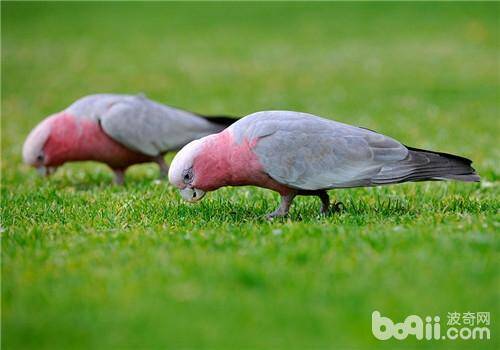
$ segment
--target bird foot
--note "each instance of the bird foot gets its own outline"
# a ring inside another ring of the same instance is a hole
[[[341,212],[344,208],[344,206],[342,202],[335,202],[326,206],[324,204],[321,208],[320,213],[322,215],[328,215]]]
[[[54,166],[50,167],[49,168],[48,166],[46,175],[47,177],[52,175],[56,172],[58,167]]]
[[[288,214],[279,209],[276,210],[266,215],[265,218],[268,220],[273,220],[275,218],[285,217]]]
[[[269,220],[280,217],[284,217],[288,214],[290,206],[293,201],[294,197],[295,199],[296,194],[295,192],[291,192],[291,193],[284,195],[281,196],[281,200],[280,205],[275,211],[266,215],[266,219]]]

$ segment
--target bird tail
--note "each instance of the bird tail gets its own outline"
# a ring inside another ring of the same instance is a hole
[[[216,124],[220,126],[225,128],[228,127],[234,123],[238,120],[238,118],[229,116],[213,116],[197,115],[205,119],[214,124]]]
[[[379,173],[371,179],[371,182],[376,185],[414,181],[428,181],[453,180],[467,182],[480,182],[480,176],[476,174],[475,169],[471,166],[472,161],[466,158],[450,154],[414,148],[406,146],[409,151],[408,156],[403,160],[383,167]]]

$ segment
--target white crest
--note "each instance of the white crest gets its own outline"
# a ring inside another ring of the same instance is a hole
[[[169,181],[171,184],[177,187],[183,187],[183,180],[184,172],[192,167],[195,158],[201,149],[201,147],[208,136],[203,138],[190,142],[179,151],[174,158],[170,166],[168,175]]]
[[[24,143],[22,152],[23,156],[23,159],[26,164],[32,165],[36,163],[38,156],[42,154],[42,150],[51,132],[51,122],[54,117],[48,117],[38,124],[30,133],[26,139]]]

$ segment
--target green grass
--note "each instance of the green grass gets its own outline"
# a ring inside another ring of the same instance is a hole
[[[299,4],[199,4],[2,3],[2,344],[7,349],[106,348],[297,348],[353,349],[364,348],[498,348],[500,266],[499,221],[499,4]],[[170,185],[154,182],[159,171],[152,165],[135,166],[128,172],[125,187],[112,186],[112,174],[105,166],[92,163],[67,164],[50,180],[41,179],[21,162],[21,146],[26,135],[38,121],[84,95],[99,92],[145,93],[153,99],[202,113],[244,115],[267,108],[301,110],[378,130],[410,145],[470,156],[483,179],[483,184],[423,183],[330,192],[346,206],[341,214],[326,218],[318,216],[319,200],[299,197],[292,208],[290,218],[268,222],[261,218],[277,206],[277,194],[254,188],[226,188],[210,194],[198,205],[187,205]],[[447,312],[490,311],[492,319],[491,341],[377,341],[371,334],[371,312],[376,310],[398,322],[409,314],[446,316]]]

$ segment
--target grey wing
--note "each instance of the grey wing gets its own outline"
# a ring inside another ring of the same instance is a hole
[[[191,141],[203,137],[219,130],[206,120],[186,111],[180,110],[157,103],[140,96],[137,96],[119,100],[112,104],[99,118],[103,130],[111,137],[120,143],[138,152],[152,156],[179,149]]]
[[[254,149],[264,169],[272,178],[281,183],[297,189],[312,190],[332,188],[363,186],[370,184],[370,178],[379,173],[383,166],[403,159],[408,155],[408,151],[404,145],[393,139],[372,131],[298,112],[275,111],[257,113],[247,125],[235,125],[240,138],[245,137],[258,140]]]

